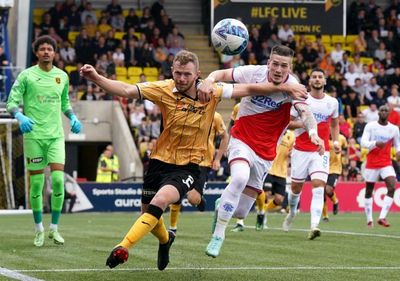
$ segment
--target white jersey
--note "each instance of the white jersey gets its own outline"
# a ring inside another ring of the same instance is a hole
[[[396,152],[400,152],[399,132],[399,128],[389,122],[387,125],[380,125],[377,121],[373,121],[366,125],[361,139],[361,146],[369,149],[369,152],[367,156],[366,168],[371,169],[376,169],[392,165],[391,158],[391,147],[394,146],[396,150]],[[385,142],[385,146],[381,148],[376,147],[376,141]]]
[[[231,131],[231,135],[245,143],[258,155],[263,159],[268,160],[273,160],[276,155],[276,147],[286,128],[290,120],[290,109],[292,104],[300,101],[293,101],[289,95],[283,92],[279,92],[268,96],[248,96],[241,99],[240,107],[236,121]],[[233,81],[237,83],[264,83],[268,82],[268,67],[264,65],[249,65],[234,68],[232,72]],[[289,74],[288,78],[284,83],[298,83],[295,77]]]
[[[338,100],[326,94],[325,93],[323,98],[319,99],[312,97],[309,93],[309,95],[305,102],[309,105],[310,109],[314,116],[316,120],[318,128],[318,135],[324,142],[325,148],[329,150],[330,123],[332,118],[338,118],[338,113],[339,107]],[[318,151],[318,146],[312,143],[307,132],[303,128],[299,128],[294,131],[296,138],[294,147],[298,150],[303,151],[312,151],[310,152]],[[294,117],[300,117],[296,109],[292,108],[290,114]]]

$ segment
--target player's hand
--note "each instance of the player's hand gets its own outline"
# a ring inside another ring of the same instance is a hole
[[[305,86],[301,84],[289,83],[284,83],[286,84],[282,84],[283,90],[285,92],[291,96],[294,100],[303,100],[307,99],[308,96],[306,87]]]
[[[76,134],[80,133],[81,129],[82,129],[82,125],[80,121],[78,119],[74,113],[73,115],[71,115],[70,119],[71,131]]]
[[[383,148],[384,147],[386,143],[381,141],[377,141],[376,143],[376,147],[381,148]]]
[[[93,66],[88,64],[84,64],[86,65],[83,65],[79,72],[81,76],[88,80],[93,81],[97,79],[99,75]]]
[[[201,82],[198,86],[197,92],[198,94],[199,101],[203,103],[209,102],[212,94],[214,90],[214,83],[213,79],[209,78],[207,78]]]
[[[316,145],[318,146],[318,153],[321,155],[323,155],[325,151],[324,143],[322,139],[316,134],[312,134],[310,137],[311,142]]]
[[[336,154],[339,154],[341,151],[342,150],[339,142],[338,141],[334,141],[333,143],[334,151]]]
[[[20,129],[23,134],[31,132],[33,130],[33,126],[35,123],[32,119],[26,116],[20,112],[18,112],[15,114],[15,118],[19,121],[19,125]]]
[[[212,168],[214,171],[218,171],[220,169],[221,165],[219,160],[214,160],[212,164]]]

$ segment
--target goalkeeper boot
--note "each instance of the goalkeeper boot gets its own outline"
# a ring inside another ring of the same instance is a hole
[[[57,230],[50,230],[48,238],[53,239],[54,243],[58,245],[63,245],[64,243],[64,239]]]
[[[44,244],[44,231],[37,231],[35,232],[34,245],[37,247],[42,247]]]
[[[119,247],[114,248],[107,259],[106,264],[109,268],[113,268],[120,264],[121,264],[127,261],[129,256],[129,253],[127,249],[121,246],[117,246]]]

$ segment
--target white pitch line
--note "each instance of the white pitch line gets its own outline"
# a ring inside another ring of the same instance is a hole
[[[41,279],[39,279],[29,276],[19,273],[21,271],[10,270],[6,268],[0,267],[0,275],[14,279],[24,281],[44,281]]]
[[[363,233],[353,232],[343,231],[327,230],[321,229],[321,234],[326,233],[339,234],[357,236],[379,237],[384,238],[389,238],[400,239],[400,236],[396,235],[381,234],[373,233]],[[291,228],[289,232],[291,231],[304,232],[308,232],[311,230],[309,229],[301,229]],[[263,229],[266,231],[271,230],[275,230],[285,232],[281,229],[283,228],[277,228],[270,227]],[[255,226],[245,226],[245,228],[250,228],[254,230]]]
[[[212,267],[208,268],[204,267],[184,267],[180,268],[176,267],[167,268],[166,270],[171,271],[194,270],[209,271],[226,270],[224,271],[239,270],[262,270],[260,271],[269,270],[305,270],[303,271],[312,270],[400,270],[400,266],[396,266],[392,267],[389,266],[385,267],[373,267],[340,266],[330,267],[302,266],[294,266],[292,267]],[[99,272],[130,271],[160,271],[156,268],[130,268],[112,269],[80,268],[82,269],[76,268],[78,269],[38,269],[16,270],[19,272],[29,272],[33,273],[46,272]]]

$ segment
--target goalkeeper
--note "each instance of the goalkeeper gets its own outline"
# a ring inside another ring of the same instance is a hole
[[[40,36],[33,44],[34,52],[38,59],[38,64],[21,72],[13,85],[7,103],[7,109],[19,122],[20,129],[24,135],[24,153],[26,160],[26,166],[29,172],[30,191],[29,196],[35,224],[35,231],[34,246],[41,247],[44,243],[44,229],[42,221],[42,211],[43,207],[42,192],[45,179],[44,168],[50,164],[53,190],[51,200],[52,211],[49,238],[53,239],[55,244],[64,245],[64,240],[58,231],[58,224],[64,200],[64,177],[65,147],[61,111],[70,119],[72,133],[79,133],[82,127],[80,122],[72,111],[68,96],[69,88],[68,76],[64,71],[52,65],[56,52],[56,43],[50,36]],[[24,114],[18,110],[21,101],[23,104]]]

